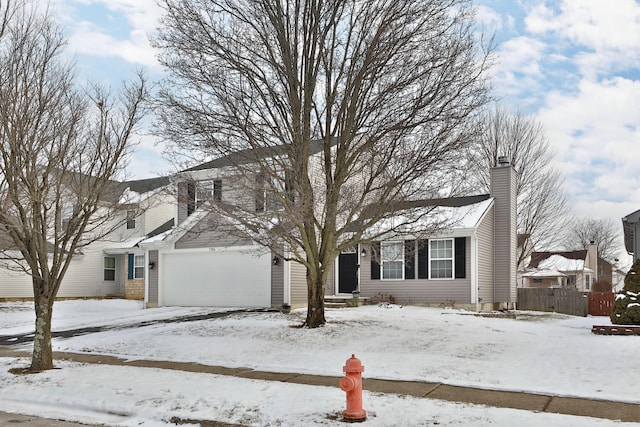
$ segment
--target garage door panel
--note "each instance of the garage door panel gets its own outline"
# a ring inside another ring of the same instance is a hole
[[[271,267],[270,254],[266,253],[258,257],[251,254],[237,251],[214,252],[210,252],[165,254],[162,263],[162,305],[187,306],[226,306],[269,307],[271,299],[270,272]]]

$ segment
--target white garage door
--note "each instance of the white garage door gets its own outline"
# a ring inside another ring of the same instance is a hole
[[[270,307],[271,303],[270,288],[271,257],[269,253],[259,256],[238,251],[230,251],[218,252],[209,252],[165,254],[161,262],[161,305],[170,306],[208,306],[241,307]]]

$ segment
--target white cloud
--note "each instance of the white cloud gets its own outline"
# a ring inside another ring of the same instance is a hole
[[[486,32],[489,33],[499,30],[503,28],[503,21],[502,16],[493,9],[489,7],[480,5],[476,7],[477,15],[477,22],[481,24]]]
[[[547,95],[544,106],[539,112],[538,117],[545,126],[549,140],[558,152],[558,166],[566,176],[566,189],[571,195],[574,214],[582,216],[606,217],[617,220],[622,216],[640,208],[640,121],[636,100],[640,98],[640,82],[617,77],[598,83],[586,79],[581,81],[576,93],[553,92]]]
[[[80,54],[103,57],[116,57],[133,64],[154,68],[159,68],[154,52],[149,43],[149,35],[156,31],[162,11],[156,4],[154,0],[56,0],[56,6],[59,11],[64,13],[59,19],[66,24],[71,50]],[[112,28],[107,25],[100,26],[95,16],[77,16],[78,10],[73,7],[78,4],[91,5],[100,5],[114,14],[108,17],[113,21],[117,21],[119,28],[125,24],[126,31],[124,37],[120,34],[116,36]]]
[[[546,46],[540,41],[534,38],[522,36],[510,39],[501,44],[498,52],[497,63],[493,71],[493,79],[494,83],[499,89],[500,95],[507,95],[520,98],[520,102],[526,103],[523,97],[531,96],[530,93],[536,93],[543,75],[541,66],[541,62],[545,55]]]
[[[634,0],[618,0],[614,3],[600,0],[563,0],[557,9],[545,4],[539,4],[530,8],[525,21],[526,28],[532,35],[552,37],[554,45],[570,49],[578,50],[576,59],[582,74],[594,78],[611,70],[621,70],[638,67],[640,55],[640,3]]]
[[[640,4],[634,0],[618,0],[614,3],[600,0],[563,0],[557,12],[543,4],[531,8],[525,22],[528,31],[539,34],[547,32],[553,32],[572,41],[573,43],[599,50],[616,49],[637,49],[640,45],[640,37],[636,37],[640,30]]]
[[[78,23],[73,34],[70,35],[69,39],[72,49],[81,54],[104,57],[119,57],[128,62],[149,67],[160,67],[155,57],[155,53],[149,44],[146,33],[139,30],[132,31],[129,39],[120,40],[104,32],[97,28],[91,23],[85,21]]]
[[[102,4],[107,8],[115,12],[122,13],[126,18],[130,25],[136,30],[143,30],[150,33],[155,31],[158,25],[158,21],[162,14],[162,9],[157,5],[155,0],[93,0],[92,3],[97,3]]]

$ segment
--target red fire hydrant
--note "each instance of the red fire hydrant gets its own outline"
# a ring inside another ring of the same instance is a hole
[[[346,402],[347,408],[343,412],[343,416],[346,421],[356,422],[366,420],[366,412],[362,407],[362,374],[364,367],[359,359],[352,355],[352,357],[346,361],[346,365],[342,368],[346,375],[340,379],[339,384],[341,389],[346,392]]]

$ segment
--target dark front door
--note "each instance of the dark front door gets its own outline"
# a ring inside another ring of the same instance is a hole
[[[354,253],[340,253],[339,258],[338,293],[344,293],[348,294],[357,289],[358,283],[358,264],[357,253],[353,252]]]

